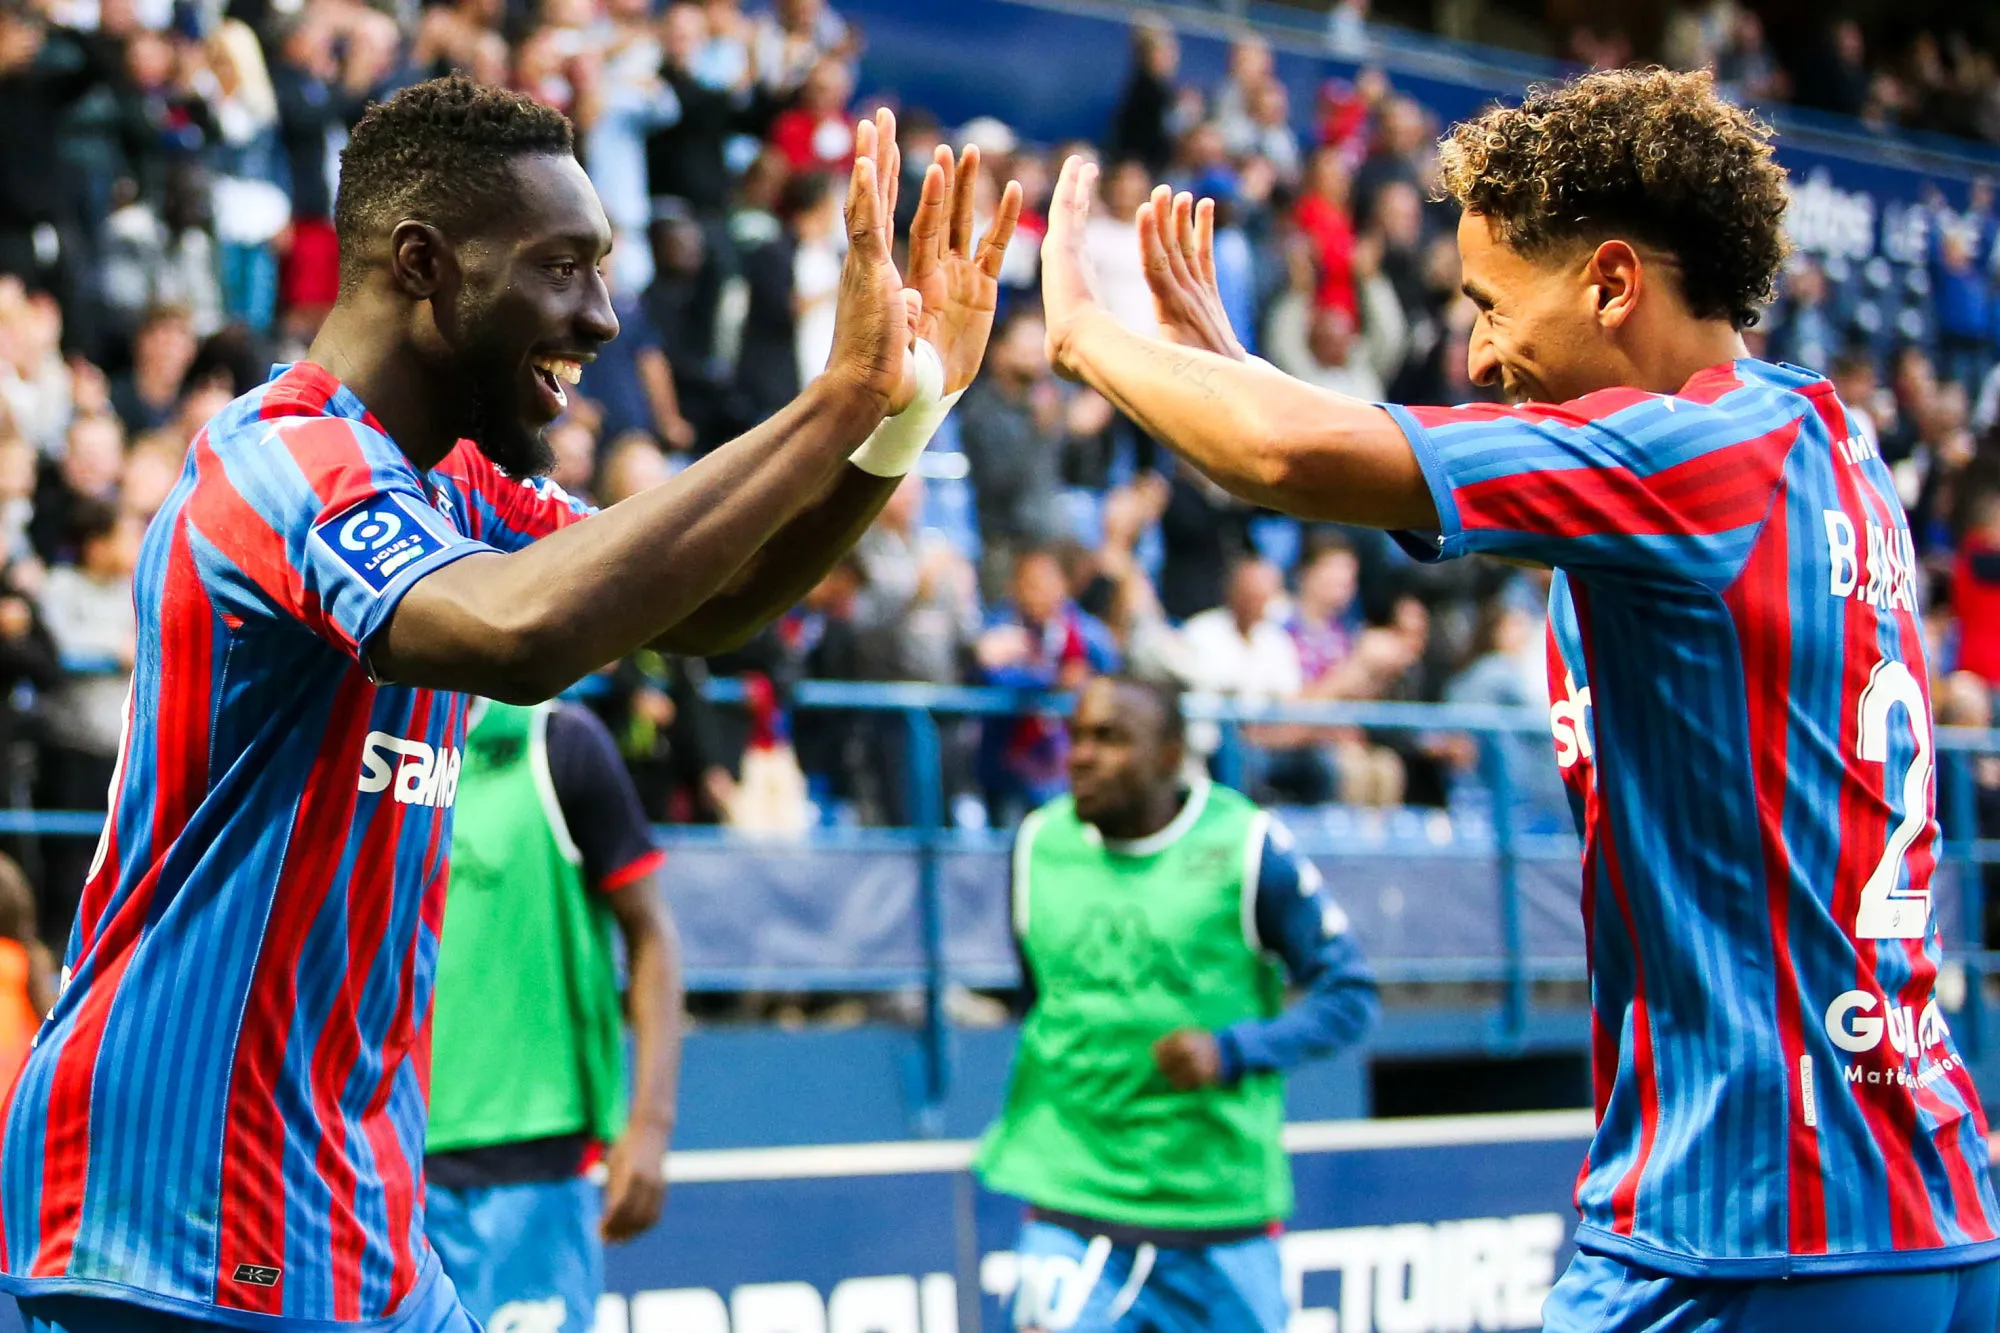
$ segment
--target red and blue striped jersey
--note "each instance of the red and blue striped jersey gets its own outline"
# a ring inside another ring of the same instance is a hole
[[[10,1096],[0,1150],[0,1287],[17,1295],[90,1294],[252,1327],[282,1318],[365,1322],[393,1314],[438,1268],[424,1240],[421,1184],[432,982],[466,709],[463,695],[374,683],[365,667],[367,646],[415,582],[468,553],[518,548],[588,512],[550,483],[510,481],[467,443],[427,474],[417,471],[351,392],[320,367],[299,363],[226,407],[194,441],[177,485],[145,536],[135,582],[139,649],[107,824],[66,953],[63,989]]]
[[[1582,902],[1591,967],[1597,1131],[1577,1186],[1578,1245],[1674,1274],[1737,1277],[1953,1266],[2000,1253],[1980,1103],[1933,991],[1940,957],[1930,895],[1938,848],[1929,688],[1911,536],[1889,474],[1823,378],[1796,368],[1747,359],[1704,369],[1671,397],[1616,388],[1561,405],[1390,408],[1419,458],[1440,514],[1440,532],[1402,539],[1428,557],[1482,552],[1556,567],[1550,622],[1551,725],[1584,837]]]

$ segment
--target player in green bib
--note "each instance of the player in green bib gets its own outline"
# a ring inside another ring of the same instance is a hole
[[[437,966],[426,1170],[428,1235],[466,1308],[489,1328],[517,1333],[588,1333],[602,1285],[602,1242],[627,1240],[657,1222],[665,1195],[663,1163],[674,1118],[682,994],[677,941],[654,874],[663,859],[611,736],[594,715],[575,705],[553,703],[527,708],[482,701],[475,706],[457,779],[451,874]],[[636,1067],[629,1096],[624,1042],[629,1019]],[[621,985],[613,934],[622,935],[628,981]],[[607,1172],[602,1190],[586,1173],[602,1157]]]
[[[1028,1203],[1012,1309],[1015,1328],[1043,1333],[1282,1333],[1289,1316],[1274,1233],[1294,1201],[1283,1143],[1283,1070],[1359,1040],[1378,1014],[1374,978],[1318,874],[1271,815],[1236,793],[1205,781],[1183,783],[1184,723],[1177,693],[1125,678],[1095,678],[1082,690],[1071,726],[1070,793],[1029,815],[1018,832],[1013,854],[1013,917],[1028,1002],[1003,1115],[984,1140],[974,1167],[987,1186]],[[1286,977],[1303,993],[1287,1008]]]

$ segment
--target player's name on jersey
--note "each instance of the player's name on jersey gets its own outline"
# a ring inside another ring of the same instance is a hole
[[[1901,609],[1915,613],[1917,564],[1912,537],[1907,528],[1893,528],[1867,520],[1858,529],[1854,520],[1843,511],[1828,508],[1823,513],[1830,567],[1828,585],[1831,596],[1859,600],[1878,609]]]

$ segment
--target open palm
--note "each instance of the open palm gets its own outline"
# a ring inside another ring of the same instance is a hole
[[[1023,194],[1017,182],[1008,182],[993,218],[975,251],[973,243],[973,212],[980,167],[979,148],[968,145],[957,160],[949,147],[940,145],[925,175],[920,201],[911,225],[906,283],[922,297],[917,333],[937,350],[944,367],[946,393],[964,389],[977,374],[994,322],[1001,266],[1020,211]]]

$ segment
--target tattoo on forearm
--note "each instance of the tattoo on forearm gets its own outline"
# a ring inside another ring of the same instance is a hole
[[[1139,340],[1137,346],[1151,359],[1176,380],[1199,392],[1206,399],[1213,400],[1219,396],[1219,390],[1214,381],[1218,367],[1185,351],[1149,340]]]

